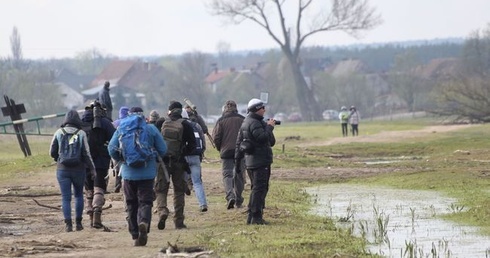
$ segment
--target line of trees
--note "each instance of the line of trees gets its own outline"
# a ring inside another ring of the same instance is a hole
[[[169,100],[189,98],[196,104],[203,115],[219,114],[222,104],[228,99],[233,99],[240,103],[246,103],[251,97],[258,97],[260,92],[270,92],[270,115],[279,112],[303,112],[301,101],[309,101],[309,97],[302,99],[298,92],[298,83],[290,65],[300,65],[302,75],[308,89],[317,103],[315,112],[320,112],[326,109],[338,109],[343,105],[356,105],[363,113],[365,117],[385,114],[388,108],[404,108],[407,112],[428,111],[436,114],[474,121],[488,122],[490,87],[489,83],[490,55],[490,28],[472,33],[463,43],[454,42],[448,43],[403,46],[399,44],[373,47],[353,48],[347,47],[334,49],[323,47],[303,48],[298,57],[299,63],[292,64],[282,50],[258,50],[243,54],[232,52],[230,44],[220,43],[218,54],[192,52],[179,56],[143,57],[160,63],[166,70],[164,87],[149,87],[140,90],[147,95],[148,109],[165,110]],[[56,86],[51,81],[52,70],[67,68],[81,74],[97,74],[109,63],[118,57],[104,55],[95,49],[80,52],[73,59],[49,60],[25,60],[22,56],[20,32],[15,27],[10,38],[12,55],[0,60],[0,84],[3,95],[7,95],[19,103],[26,103],[30,117],[63,111]],[[205,85],[203,81],[207,74],[221,63],[225,64],[238,70],[245,64],[250,66],[260,63],[268,64],[256,78],[261,82],[228,77],[219,84],[221,88],[214,92]],[[418,69],[432,59],[449,57],[457,59],[459,64],[453,71],[438,78],[421,78]],[[341,77],[334,77],[323,72],[325,67],[346,58],[358,59],[367,65],[364,74],[348,74]],[[380,97],[388,96],[395,96],[405,104],[403,107],[386,104],[379,107]],[[376,77],[365,74],[377,75],[388,83],[388,89],[380,96],[380,91],[368,85],[376,85]],[[309,59],[322,60],[315,66],[308,67],[304,62]],[[373,68],[370,64],[377,64]]]

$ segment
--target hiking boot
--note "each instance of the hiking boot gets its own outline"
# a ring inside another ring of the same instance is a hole
[[[161,230],[165,229],[165,226],[166,220],[168,217],[168,215],[164,214],[166,215],[161,215],[159,219],[158,225],[157,226],[159,230]]]
[[[81,224],[82,218],[76,218],[76,230],[79,231],[83,230],[84,229],[82,223]]]
[[[234,208],[235,203],[235,199],[230,199],[229,201],[228,199],[227,205],[227,209],[231,209]]]
[[[185,187],[185,194],[189,196],[191,193],[191,188],[189,188],[189,186],[186,182],[184,189]]]
[[[175,224],[175,228],[179,230],[182,229],[186,229],[187,227],[183,222],[181,223],[177,223]]]
[[[71,219],[67,219],[66,221],[65,219],[65,232],[72,232],[73,230],[72,221]]]
[[[98,229],[103,228],[103,225],[101,219],[101,211],[94,211],[93,216],[93,227]]]
[[[205,205],[203,206],[201,206],[200,209],[201,212],[207,212],[208,211],[208,207]]]
[[[252,218],[250,224],[255,225],[268,225],[269,223],[261,218]]]
[[[138,225],[139,235],[137,240],[139,244],[138,246],[144,246],[147,244],[148,236],[147,237],[148,229],[148,224],[143,222]]]

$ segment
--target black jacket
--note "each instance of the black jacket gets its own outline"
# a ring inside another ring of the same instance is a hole
[[[240,152],[239,146],[243,139],[247,139],[251,141],[254,147],[253,153],[249,154],[245,154],[245,164],[248,169],[256,169],[262,167],[270,166],[273,161],[273,155],[272,148],[275,144],[275,138],[273,132],[274,127],[267,124],[263,119],[263,117],[255,113],[250,113],[243,122],[237,138],[235,152],[235,158],[239,158],[244,154]]]
[[[82,116],[82,120],[84,123],[84,131],[87,133],[90,150],[91,155],[96,168],[101,169],[109,169],[111,158],[109,155],[107,147],[110,140],[116,129],[110,120],[106,117],[101,117],[101,128],[93,128],[94,115],[92,110],[89,109],[84,112]]]

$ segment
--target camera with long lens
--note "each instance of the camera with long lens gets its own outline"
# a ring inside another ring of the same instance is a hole
[[[271,118],[271,119],[268,120],[274,120],[275,125],[281,125],[281,121],[279,120],[275,120]]]
[[[101,120],[104,115],[104,111],[102,106],[100,102],[96,100],[92,103],[91,103],[90,107],[93,111],[94,119],[93,124],[93,128],[100,128],[102,127],[101,122]]]

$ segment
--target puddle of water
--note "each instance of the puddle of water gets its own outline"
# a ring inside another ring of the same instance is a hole
[[[336,184],[310,188],[306,189],[309,194],[316,197],[318,205],[311,212],[321,216],[327,216],[338,222],[338,226],[352,229],[356,236],[364,236],[371,244],[368,249],[373,253],[382,255],[386,257],[410,257],[402,255],[408,250],[413,250],[417,257],[479,257],[486,258],[490,257],[490,237],[482,236],[477,233],[479,228],[459,225],[437,218],[441,215],[459,211],[463,208],[457,206],[457,200],[443,196],[437,192],[393,189],[344,184]]]

